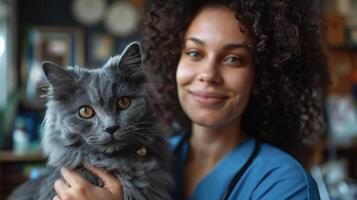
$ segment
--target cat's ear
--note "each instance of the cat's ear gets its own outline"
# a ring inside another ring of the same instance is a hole
[[[46,61],[46,62],[41,63],[44,74],[49,82],[51,86],[48,95],[55,99],[60,100],[66,100],[69,96],[73,94],[75,89],[75,79],[74,75],[73,75],[60,66],[51,62]]]
[[[104,66],[107,67],[107,72],[111,74],[112,77],[117,78],[119,77],[126,78],[131,81],[136,82],[139,84],[146,81],[144,70],[142,66],[142,54],[141,47],[140,43],[136,42],[132,42],[125,48],[120,56],[116,56],[110,59]]]
[[[68,72],[62,67],[54,63],[47,61],[46,61],[41,64],[44,74],[52,86],[55,87],[59,85],[68,84],[70,84],[74,82],[75,78],[73,75]]]
[[[124,49],[120,57],[119,67],[134,68],[141,67],[142,63],[142,53],[141,46],[139,42],[132,42]]]

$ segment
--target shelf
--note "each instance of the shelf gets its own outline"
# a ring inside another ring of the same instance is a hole
[[[38,162],[45,161],[45,156],[39,153],[33,153],[17,154],[12,151],[0,151],[0,162]]]
[[[12,191],[19,185],[29,179],[26,171],[29,166],[40,164],[44,164],[46,160],[45,156],[40,153],[31,153],[17,154],[12,151],[0,151],[0,200],[5,199],[9,196]]]
[[[331,50],[347,51],[357,51],[357,45],[328,45],[327,48]]]

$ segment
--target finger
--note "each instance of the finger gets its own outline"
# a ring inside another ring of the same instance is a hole
[[[76,172],[65,167],[62,167],[61,169],[61,173],[66,182],[72,187],[74,186],[78,186],[80,185],[84,186],[90,184],[87,180],[86,180],[77,173]]]
[[[57,195],[57,199],[55,200],[61,199],[65,199],[67,196],[67,194],[69,187],[64,181],[59,179],[60,180],[55,181],[54,186],[54,188],[57,194],[54,198],[55,199]]]
[[[55,195],[57,196],[54,196],[52,200],[61,200],[59,196]]]
[[[83,163],[84,167],[91,171],[92,173],[96,175],[103,181],[105,186],[111,186],[115,184],[119,187],[122,187],[120,183],[116,177],[114,175],[107,171],[101,168],[97,167],[94,166],[87,163]]]

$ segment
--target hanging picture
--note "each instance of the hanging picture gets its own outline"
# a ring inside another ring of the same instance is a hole
[[[110,57],[115,56],[115,39],[113,36],[103,33],[91,33],[89,37],[89,48],[88,63],[87,67],[99,67],[105,63]]]
[[[38,84],[40,83],[42,75],[41,63],[45,61],[50,61],[58,64],[62,66],[71,66],[76,65],[83,66],[84,62],[83,50],[84,48],[83,37],[83,33],[80,28],[60,27],[34,27],[29,30],[22,60],[22,73],[21,80],[25,93],[24,97],[25,99],[25,103],[32,105],[38,103],[39,89]]]

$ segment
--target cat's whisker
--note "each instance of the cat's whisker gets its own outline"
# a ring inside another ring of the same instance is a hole
[[[142,129],[138,128],[134,128],[134,131],[130,132],[130,134],[134,134],[146,137],[154,137],[152,136],[163,138],[161,139],[165,139],[165,138],[162,134],[156,133],[148,133],[144,131],[153,131],[149,129],[140,128]]]
[[[134,131],[131,133],[139,134],[143,136],[156,136],[164,138],[165,137],[161,134],[160,133],[156,133],[152,132],[152,129],[150,128],[140,128],[133,126],[129,126],[126,128],[130,129],[127,131]],[[141,132],[138,131],[143,131]]]

